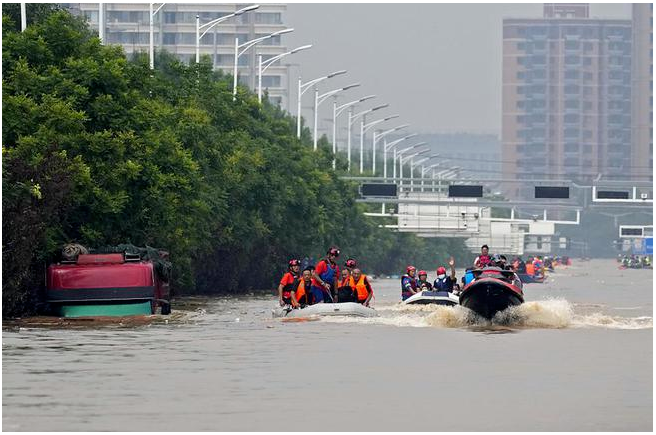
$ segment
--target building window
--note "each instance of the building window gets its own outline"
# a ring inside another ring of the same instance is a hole
[[[566,70],[564,74],[565,79],[578,79],[580,76],[580,74],[578,70]]]
[[[282,22],[281,17],[281,13],[259,13],[259,12],[255,14],[255,24],[281,24]]]
[[[574,142],[570,143],[565,143],[564,148],[564,152],[569,153],[574,153],[579,151],[579,144]]]
[[[565,58],[565,64],[568,65],[579,65],[581,61],[580,56],[576,55],[566,55]]]
[[[575,99],[568,99],[567,101],[566,99],[564,105],[566,109],[578,109],[580,106],[580,101]]]
[[[565,45],[565,49],[572,50],[579,49],[580,46],[579,41],[575,40],[566,40],[564,44]]]
[[[174,12],[164,12],[164,23],[168,24],[172,24],[176,23],[176,13]]]
[[[578,85],[573,84],[569,84],[564,86],[564,93],[567,94],[579,94],[580,92],[580,86]]]
[[[580,120],[580,116],[577,114],[565,114],[564,117],[564,122],[567,123],[578,123]]]
[[[268,76],[264,75],[262,78],[262,86],[266,88],[271,87],[280,87],[281,85],[281,76],[278,75],[274,76]]]

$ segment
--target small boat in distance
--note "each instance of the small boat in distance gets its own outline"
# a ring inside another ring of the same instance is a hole
[[[473,270],[474,280],[464,287],[460,295],[460,304],[481,316],[488,319],[492,319],[496,313],[504,310],[511,306],[520,305],[524,300],[521,281],[515,278],[515,273],[496,267],[485,267],[487,268]]]
[[[377,311],[370,307],[366,307],[362,304],[351,302],[345,302],[343,303],[320,303],[299,309],[292,309],[290,306],[274,308],[272,311],[273,318],[297,318],[323,316],[340,316],[363,317],[378,317]]]
[[[424,290],[413,295],[404,301],[402,303],[406,305],[411,304],[431,304],[452,306],[459,304],[459,297],[450,292],[443,291]]]

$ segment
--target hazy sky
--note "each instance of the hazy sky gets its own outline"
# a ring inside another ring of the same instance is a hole
[[[313,48],[286,58],[290,64],[298,63],[304,82],[337,70],[346,69],[348,74],[323,82],[319,92],[324,92],[359,81],[362,86],[346,92],[339,102],[347,102],[369,94],[376,94],[378,99],[365,103],[364,109],[374,104],[390,103],[381,115],[401,114],[397,124],[410,123],[412,132],[481,132],[499,134],[501,121],[501,81],[502,19],[506,17],[542,17],[542,3],[526,4],[306,4],[294,3],[288,5],[284,24],[296,30],[285,36],[284,43],[290,48],[313,43]],[[630,19],[631,4],[591,4],[591,17]],[[327,101],[320,107],[320,126],[331,129],[332,124],[324,120],[332,117],[332,101]],[[299,67],[291,67],[292,111],[295,115],[296,90]],[[310,90],[303,97],[303,106],[310,106],[313,100]],[[311,111],[303,110],[307,120],[312,116]],[[343,119],[337,126],[346,126]]]

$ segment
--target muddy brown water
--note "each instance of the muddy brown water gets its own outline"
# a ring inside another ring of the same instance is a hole
[[[65,321],[43,318],[3,323],[3,430],[16,431],[223,431],[231,430],[440,431],[651,431],[653,427],[653,279],[652,270],[618,270],[614,261],[595,260],[556,270],[545,284],[530,284],[525,287],[526,304],[492,323],[474,319],[462,307],[400,307],[398,281],[387,278],[373,281],[379,317],[370,319],[338,318],[288,322],[272,319],[273,296],[221,298],[188,298],[177,301],[173,315],[167,318]]]

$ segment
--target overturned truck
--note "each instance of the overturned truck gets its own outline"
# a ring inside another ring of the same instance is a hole
[[[169,314],[171,310],[170,278],[171,264],[168,260],[168,253],[152,248],[139,248],[132,245],[122,245],[89,251],[80,245],[72,246],[67,244],[62,252],[63,260],[48,267],[46,275],[46,290],[45,297],[51,313],[63,317],[108,316],[148,315],[158,313]]]

